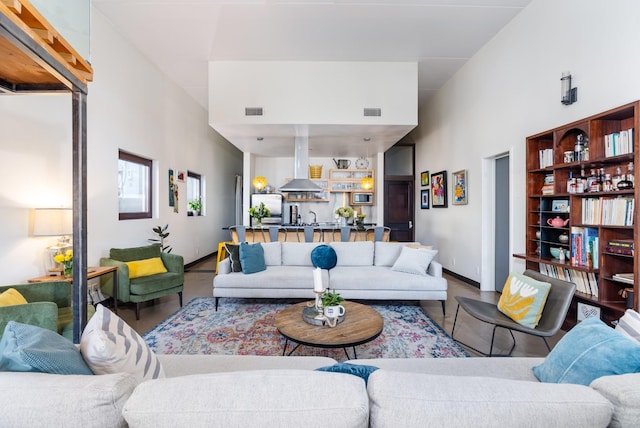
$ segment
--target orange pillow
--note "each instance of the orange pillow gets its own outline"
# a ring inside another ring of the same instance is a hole
[[[164,265],[160,257],[147,259],[127,262],[126,263],[129,268],[129,278],[131,279],[139,277],[148,276],[156,274],[168,272]]]
[[[9,288],[4,292],[0,294],[0,306],[8,306],[19,305],[28,303],[24,297],[14,288]]]

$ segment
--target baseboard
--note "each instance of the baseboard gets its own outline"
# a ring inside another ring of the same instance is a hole
[[[461,281],[480,289],[480,283],[451,271],[445,268],[443,268],[443,272]]]
[[[185,267],[185,271],[199,263],[200,263],[210,258],[214,257],[217,253],[218,252],[213,252],[187,264],[185,264],[184,269]]]

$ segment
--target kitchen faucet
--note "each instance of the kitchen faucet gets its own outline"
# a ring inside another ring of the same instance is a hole
[[[313,220],[313,224],[316,224],[317,222],[317,216],[315,212],[311,210],[309,212],[311,215],[312,213],[314,217]]]

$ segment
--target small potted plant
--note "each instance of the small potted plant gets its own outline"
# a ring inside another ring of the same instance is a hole
[[[195,199],[188,202],[188,206],[190,210],[187,214],[193,216],[195,212],[195,215],[201,215],[202,205],[201,199]]]
[[[271,215],[270,211],[265,205],[262,201],[259,206],[255,206],[250,208],[249,211],[250,216],[256,220],[258,226],[261,226],[263,218],[268,217]]]
[[[336,318],[345,314],[345,308],[340,303],[344,300],[340,294],[333,290],[328,289],[321,297],[322,301],[324,315],[330,318]]]

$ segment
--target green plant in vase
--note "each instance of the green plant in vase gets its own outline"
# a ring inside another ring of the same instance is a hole
[[[202,210],[202,204],[201,199],[195,199],[188,202],[188,206],[190,210],[200,215],[200,214]]]
[[[161,251],[164,252],[170,253],[172,249],[169,245],[165,245],[166,238],[171,234],[167,232],[168,226],[168,224],[163,226],[159,226],[152,228],[153,232],[157,234],[158,238],[149,239],[149,241],[155,243],[160,246]]]
[[[340,294],[333,290],[333,291],[329,289],[322,294],[321,298],[323,307],[336,306],[340,304],[344,299]]]
[[[262,218],[268,217],[272,214],[271,213],[269,209],[267,208],[263,202],[261,202],[259,206],[255,206],[250,208],[249,211],[250,216],[255,219],[259,226],[262,222]]]
[[[69,278],[73,276],[73,250],[67,250],[64,254],[60,253],[54,256],[54,261],[63,265],[64,270],[63,272],[65,277]]]

